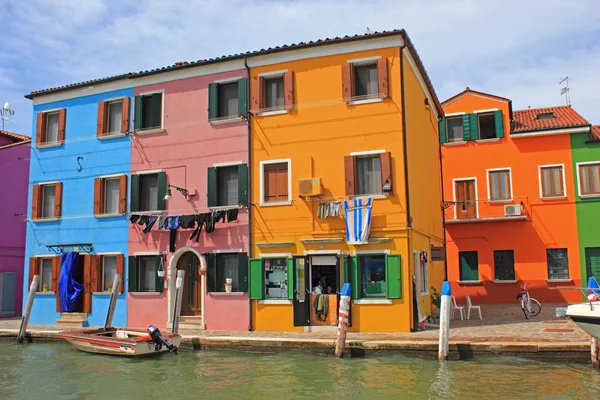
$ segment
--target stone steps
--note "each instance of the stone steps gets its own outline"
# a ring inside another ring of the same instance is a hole
[[[60,319],[56,321],[56,326],[63,328],[78,328],[87,327],[88,325],[87,317],[87,313],[68,312],[64,312],[60,314]]]

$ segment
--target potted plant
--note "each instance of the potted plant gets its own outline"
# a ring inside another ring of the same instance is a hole
[[[113,281],[107,283],[107,290],[108,292],[112,292],[112,288],[113,284],[112,282]]]
[[[46,283],[44,283],[42,287],[42,291],[45,292],[49,291],[48,290],[48,284]]]
[[[161,260],[158,271],[157,270],[158,277],[164,278],[163,277],[165,276],[165,272],[163,268],[164,256]]]
[[[431,297],[431,301],[433,316],[437,318],[439,315],[441,304],[441,295],[433,285],[431,288],[432,292]]]

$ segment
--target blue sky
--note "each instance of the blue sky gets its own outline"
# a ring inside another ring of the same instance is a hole
[[[9,101],[15,111],[13,122],[6,125],[6,130],[31,135],[32,105],[23,96],[31,91],[127,72],[143,70],[172,64],[178,61],[195,60],[291,43],[365,32],[368,26],[371,30],[406,29],[418,50],[441,100],[448,98],[466,87],[510,98],[515,109],[566,104],[558,82],[568,74],[573,107],[592,123],[600,124],[600,0],[514,0],[492,1],[468,0],[410,1],[350,0],[288,1],[270,0],[221,1],[203,0],[0,0],[0,23],[2,35],[0,42],[0,102]]]

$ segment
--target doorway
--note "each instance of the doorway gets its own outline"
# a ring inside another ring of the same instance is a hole
[[[201,315],[201,290],[200,277],[198,272],[199,264],[199,258],[192,252],[189,251],[182,254],[177,262],[177,270],[185,270],[185,275],[182,300],[181,305],[181,315],[196,316]]]
[[[457,204],[455,204],[455,211],[457,219],[476,218],[477,216],[475,181],[473,178],[469,180],[465,180],[455,181],[455,197]]]
[[[340,276],[337,256],[312,256],[310,264],[310,324],[313,326],[337,326],[337,315],[339,303],[340,283]]]

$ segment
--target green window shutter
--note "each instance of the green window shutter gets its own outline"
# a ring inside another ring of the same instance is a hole
[[[217,281],[217,254],[209,253],[205,255],[207,267],[207,275],[206,273],[207,281],[207,292],[219,292]]]
[[[241,205],[248,205],[248,168],[247,164],[240,164],[238,167],[238,203]]]
[[[465,114],[462,116],[463,134],[463,140],[467,141],[471,139],[471,125],[470,114]]]
[[[164,286],[163,281],[163,277],[159,277],[157,273],[155,275],[155,292],[157,292],[162,293],[163,291]],[[158,255],[155,258],[156,271],[158,271],[160,267],[161,261],[162,256]]]
[[[264,279],[264,270],[262,262],[262,259],[249,259],[249,299],[255,299],[259,300],[264,298],[264,288],[265,284]]]
[[[359,264],[357,256],[352,256],[348,258],[348,275],[350,278],[349,282],[351,283],[351,299],[359,299],[361,291],[360,288],[360,281]]]
[[[208,87],[209,89],[209,106],[208,110],[209,120],[217,119],[219,115],[218,108],[218,83],[210,83]]]
[[[163,93],[153,93],[152,96],[151,109],[152,115],[151,122],[153,128],[162,128],[162,116],[163,112],[162,107],[162,99]]]
[[[478,123],[478,115],[476,114],[470,114],[470,126],[471,130],[470,135],[470,140],[478,140],[479,138]]]
[[[160,172],[156,175],[158,175],[157,186],[157,206],[156,210],[165,210],[165,202],[164,198],[166,194],[167,183],[166,182],[166,173],[164,172]]]
[[[131,191],[130,210],[131,212],[138,211],[139,211],[139,196],[140,192],[139,183],[139,175],[132,175],[131,178]]]
[[[502,112],[503,111],[499,110],[494,112],[495,121],[496,137],[501,139],[504,135],[503,124]]]
[[[440,143],[446,143],[447,141],[446,121],[447,120],[443,119],[439,122],[439,133]]]
[[[294,259],[290,257],[290,258],[287,259],[287,281],[288,299],[293,300],[294,298],[294,291],[295,287],[294,280]]]
[[[243,78],[238,81],[238,114],[241,116],[246,117],[248,108],[248,78]]]
[[[598,280],[600,280],[600,248],[585,248],[586,270],[587,276],[588,280],[592,276]]]
[[[135,131],[139,131],[141,129],[142,125],[142,117],[143,119],[142,112],[143,108],[142,107],[142,97],[144,96],[136,96],[135,99],[135,103],[134,124],[134,129]]]
[[[467,252],[459,252],[460,281],[475,281],[479,279],[478,274],[478,256],[477,252],[471,251]]]
[[[401,268],[401,259],[400,255],[391,255],[387,254],[385,258],[386,262],[386,286],[387,298],[392,299],[397,299],[402,298],[402,291]]]
[[[238,253],[238,292],[247,292],[248,288],[248,258],[246,253]]]
[[[208,176],[207,183],[208,181],[207,189],[208,203],[208,207],[214,207],[218,205],[217,188],[217,167],[209,167],[208,170]]]
[[[138,292],[138,262],[137,257],[131,255],[128,259],[128,292]]]

